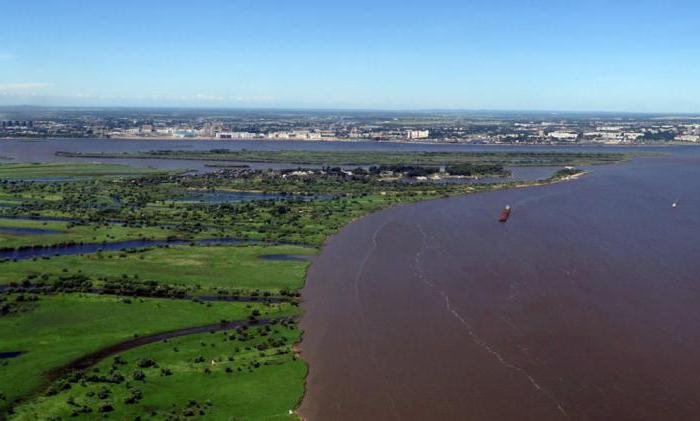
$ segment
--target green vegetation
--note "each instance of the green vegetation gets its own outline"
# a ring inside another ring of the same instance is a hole
[[[578,176],[584,174],[585,172],[579,169],[571,168],[566,168],[559,170],[554,174],[550,177],[554,180],[560,180]]]
[[[263,255],[308,255],[315,253],[316,249],[297,246],[269,246],[247,245],[243,246],[175,246],[140,249],[121,252],[107,252],[81,255],[53,257],[49,259],[41,258],[4,263],[0,276],[0,284],[21,283],[26,280],[35,283],[42,280],[53,280],[81,273],[95,288],[103,285],[99,280],[121,282],[126,279],[156,280],[160,283],[190,287],[193,293],[210,293],[217,289],[244,290],[243,295],[249,295],[252,290],[270,291],[295,290],[301,287],[308,262],[291,260],[278,261],[272,260],[260,260]]]
[[[144,335],[181,328],[216,323],[223,319],[228,320],[245,319],[256,308],[264,318],[293,313],[293,308],[288,304],[252,304],[215,302],[206,304],[184,300],[128,299],[87,294],[45,295],[34,296],[36,301],[28,299],[25,294],[5,294],[4,299],[15,301],[20,297],[27,304],[16,313],[0,318],[0,334],[3,351],[25,351],[21,356],[3,361],[0,370],[0,390],[5,398],[2,405],[39,390],[46,380],[42,373],[65,364],[81,356],[117,342],[132,338],[136,335]]]
[[[210,419],[230,420],[232,414],[245,414],[245,419],[288,419],[290,410],[294,409],[302,393],[306,367],[292,352],[292,344],[299,340],[299,332],[291,325],[270,325],[176,338],[127,351],[114,358],[108,358],[91,369],[73,376],[67,376],[59,385],[73,385],[70,389],[56,391],[55,395],[39,398],[34,404],[18,408],[17,420],[57,417],[66,418],[80,415],[84,418],[93,418],[104,412],[117,419],[133,419],[139,416],[150,419],[178,418],[205,416]],[[98,376],[117,377],[117,381],[105,381]],[[144,379],[136,380],[142,373]]]
[[[31,179],[54,178],[58,180],[65,178],[106,176],[124,176],[145,174],[163,172],[150,168],[136,168],[124,165],[108,164],[63,163],[41,163],[27,164],[11,163],[9,164],[0,164],[0,178],[5,179]]]
[[[502,166],[494,164],[484,164],[463,163],[446,166],[445,171],[451,175],[464,176],[478,176],[484,174],[488,174],[507,175]]]
[[[174,231],[166,230],[159,227],[131,227],[118,224],[88,225],[77,225],[71,222],[43,221],[24,219],[0,219],[0,249],[8,249],[32,246],[55,246],[63,244],[86,242],[91,243],[116,242],[120,241],[145,238],[154,239],[163,239],[176,234]],[[53,233],[20,234],[3,232],[3,228],[28,228],[38,230],[49,230]]]

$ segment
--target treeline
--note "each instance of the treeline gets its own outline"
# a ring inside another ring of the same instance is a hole
[[[583,170],[572,168],[565,168],[559,170],[551,176],[551,180],[552,179],[556,180],[573,176],[584,172]]]
[[[506,176],[511,173],[501,165],[495,164],[477,164],[465,163],[463,164],[459,164],[446,166],[445,171],[451,175],[464,176]]]
[[[441,168],[435,167],[418,166],[408,165],[382,165],[378,166],[373,166],[369,168],[369,172],[373,174],[379,174],[383,172],[389,172],[400,173],[410,177],[428,176],[439,172]]]
[[[511,173],[501,165],[497,164],[478,164],[464,163],[462,164],[449,165],[445,167],[445,173],[454,176],[465,176],[469,177],[480,176],[506,176]],[[379,166],[373,166],[369,168],[369,172],[373,174],[378,174],[382,172],[390,171],[396,173],[400,173],[410,177],[429,176],[440,172],[442,170],[438,167],[430,166],[400,165],[381,165]]]

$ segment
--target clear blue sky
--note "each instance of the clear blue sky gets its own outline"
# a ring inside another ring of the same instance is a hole
[[[646,0],[433,0],[429,1],[191,0],[3,0],[0,4],[0,104],[95,105],[162,105],[183,106],[409,108],[700,112],[700,1]]]

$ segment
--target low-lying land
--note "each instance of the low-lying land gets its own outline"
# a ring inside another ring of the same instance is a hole
[[[80,177],[129,176],[161,172],[155,169],[149,168],[136,168],[125,165],[107,164],[67,163],[35,163],[29,164],[11,163],[0,165],[0,178],[5,179],[25,179],[52,178],[58,181]]]
[[[2,360],[0,381],[3,403],[10,403],[19,398],[29,398],[50,389],[51,385],[46,375],[50,370],[62,366],[83,355],[116,342],[142,335],[182,328],[216,323],[222,320],[232,320],[245,319],[255,311],[259,317],[270,317],[294,314],[293,307],[289,304],[227,303],[220,302],[203,304],[199,302],[158,299],[134,299],[86,294],[63,294],[51,295],[15,293],[5,295],[3,299],[12,303],[12,310],[0,318],[0,333],[3,350],[20,351],[25,353],[15,358]]]
[[[100,252],[91,254],[22,260],[4,263],[0,275],[0,285],[33,286],[44,287],[59,283],[62,288],[84,288],[88,281],[88,288],[100,288],[117,283],[137,285],[152,281],[183,288],[190,295],[218,294],[222,291],[246,294],[268,292],[277,297],[280,291],[301,289],[307,262],[302,260],[262,260],[262,256],[287,255],[311,255],[317,251],[313,248],[289,245],[273,246],[251,245],[239,246],[213,245],[209,246],[175,246],[132,249],[119,252]]]
[[[445,166],[463,164],[477,164],[484,167],[486,173],[491,166],[539,166],[562,165],[587,165],[611,163],[624,159],[625,155],[617,153],[549,152],[397,152],[363,151],[359,152],[337,151],[266,151],[216,149],[205,151],[166,150],[142,152],[106,153],[58,152],[57,155],[67,157],[103,158],[186,159],[263,163],[282,163],[303,165],[376,166],[402,165],[409,166]]]
[[[19,409],[17,418],[30,420],[50,414],[64,418],[80,415],[92,417],[102,414],[109,414],[117,419],[134,419],[139,416],[143,419],[177,419],[196,416],[206,416],[212,419],[231,419],[231,414],[245,414],[245,419],[281,419],[289,417],[289,411],[294,408],[303,392],[303,381],[306,371],[305,364],[294,356],[291,345],[299,340],[299,331],[292,325],[277,324],[181,337],[134,349],[103,361],[92,369],[64,380],[53,393]],[[118,377],[113,381],[105,381],[100,376]],[[66,384],[74,386],[67,390]]]
[[[0,215],[0,250],[34,246],[54,246],[71,243],[93,243],[114,242],[132,239],[146,238],[151,239],[160,239],[167,238],[172,232],[156,226],[144,227],[135,227],[122,224],[112,224],[90,225],[67,221],[22,219],[3,219]],[[23,233],[22,229],[31,231]]]
[[[389,176],[383,171],[324,169],[304,170],[260,170],[229,168],[206,174],[140,174],[127,177],[86,177],[66,182],[50,181],[54,167],[45,165],[36,175],[41,181],[0,179],[0,243],[0,317],[0,365],[0,416],[20,419],[113,416],[119,419],[136,417],[166,419],[203,415],[215,418],[265,419],[294,417],[293,409],[301,398],[306,367],[295,355],[294,346],[301,334],[293,320],[300,315],[298,296],[309,261],[284,257],[314,255],[326,238],[357,217],[396,204],[482,191],[557,181],[579,175],[579,169],[562,169],[547,180],[536,182],[506,182],[490,184],[434,183],[397,170]],[[86,243],[108,244],[143,239],[178,239],[179,243],[106,251],[94,246],[89,253],[56,256],[31,252],[50,245],[55,252]],[[270,198],[248,201],[187,201],[192,192],[254,192],[275,193]],[[134,344],[134,338],[181,329],[184,336]],[[118,350],[81,366],[70,362],[113,346]],[[255,240],[256,244],[208,244],[201,240],[221,238]],[[590,157],[588,163],[605,163],[614,157]],[[472,162],[473,167],[495,165],[486,159]],[[188,329],[206,326],[214,333]],[[13,257],[18,248],[24,253],[21,258]],[[571,158],[559,157],[562,162],[571,163]],[[551,163],[556,158],[541,158]]]

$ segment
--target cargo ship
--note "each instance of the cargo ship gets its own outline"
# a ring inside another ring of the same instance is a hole
[[[511,207],[508,205],[506,205],[506,206],[502,211],[499,218],[499,222],[506,222],[508,219],[510,215],[511,211]]]

